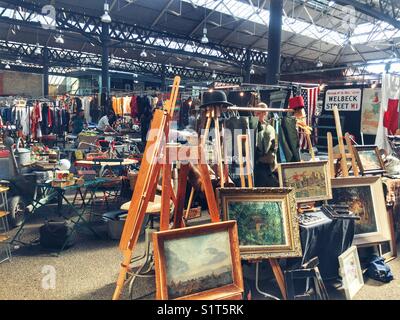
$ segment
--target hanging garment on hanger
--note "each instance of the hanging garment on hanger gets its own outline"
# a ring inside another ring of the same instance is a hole
[[[298,132],[296,128],[296,119],[292,117],[284,116],[281,120],[281,135],[282,140],[280,140],[285,156],[287,162],[300,162],[300,146]]]
[[[137,118],[138,116],[138,109],[137,96],[132,96],[131,99],[130,106],[130,110],[131,110],[130,114],[132,118]]]
[[[90,102],[90,116],[91,120],[93,123],[97,123],[99,119],[100,115],[100,111],[98,103],[99,99],[95,96]]]
[[[131,100],[132,98],[127,96],[123,98],[123,105],[122,107],[123,115],[130,115],[131,113]]]
[[[399,105],[399,100],[397,99],[388,99],[388,106],[387,110],[384,115],[384,121],[383,123],[384,127],[388,129],[388,133],[392,135],[394,135],[397,129],[398,129],[399,117],[399,113],[398,109]]]
[[[84,113],[85,120],[89,123],[90,122],[91,122],[90,108],[90,104],[92,99],[91,97],[84,97],[83,99],[82,97],[82,102]]]

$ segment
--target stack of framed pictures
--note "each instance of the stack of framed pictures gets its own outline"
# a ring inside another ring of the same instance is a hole
[[[271,258],[277,258],[300,257],[302,253],[297,216],[297,209],[293,191],[289,188],[220,188],[218,192],[221,203],[222,211],[224,220],[237,220],[241,258],[245,260],[255,260]]]

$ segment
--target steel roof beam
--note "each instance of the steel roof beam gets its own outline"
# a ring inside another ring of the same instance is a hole
[[[397,13],[400,9],[400,5],[398,1],[392,0],[379,0],[379,8],[375,9],[372,5],[362,2],[354,0],[335,0],[336,3],[345,6],[352,6],[355,10],[374,18],[386,22],[391,25],[392,25],[398,29],[400,29],[400,22],[397,18],[399,14]]]

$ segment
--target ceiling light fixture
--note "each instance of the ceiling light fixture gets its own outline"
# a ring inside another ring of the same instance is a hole
[[[144,48],[140,54],[140,57],[145,58],[147,58],[147,54],[145,50]]]
[[[22,64],[22,61],[20,57],[17,57],[16,62],[18,64]]]
[[[253,66],[251,66],[250,71],[250,75],[254,75],[255,74],[255,70]]]
[[[214,80],[215,79],[217,78],[217,75],[214,69],[213,72],[211,76]]]
[[[40,55],[42,52],[40,46],[39,48],[39,43],[36,43],[36,46],[34,52],[35,55]]]
[[[170,64],[168,68],[168,72],[172,73],[173,71],[172,65]]]
[[[55,38],[55,42],[59,44],[64,44],[64,39],[61,33],[56,37]]]
[[[206,61],[204,61],[203,66],[204,67],[209,67],[209,63]]]
[[[207,29],[205,26],[203,29],[203,36],[201,40],[201,43],[206,44],[210,41],[209,40],[207,36]]]
[[[101,17],[101,21],[108,24],[112,22],[111,16],[109,14],[109,5],[107,1],[104,4],[104,13]]]
[[[323,67],[323,62],[320,60],[318,60],[316,64],[317,67],[319,68]]]
[[[6,70],[11,69],[10,65],[8,63],[5,65],[5,69],[8,69]]]

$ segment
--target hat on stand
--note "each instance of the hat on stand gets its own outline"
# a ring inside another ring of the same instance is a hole
[[[303,108],[305,107],[304,98],[301,96],[297,96],[289,99],[289,109],[296,109]]]
[[[203,102],[200,108],[208,107],[209,106],[216,105],[221,106],[219,105],[226,106],[233,106],[233,104],[227,101],[227,97],[224,91],[212,91],[210,92],[208,91],[203,93]]]

